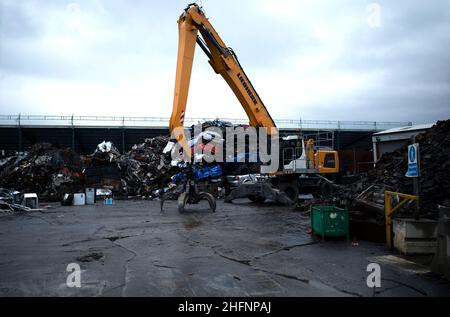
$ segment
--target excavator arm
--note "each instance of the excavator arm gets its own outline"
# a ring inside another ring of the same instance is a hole
[[[200,7],[196,4],[189,4],[178,20],[179,38],[176,76],[173,107],[169,125],[170,131],[183,148],[190,158],[191,153],[183,129],[191,75],[196,44],[197,43],[207,56],[210,64],[214,71],[222,76],[234,93],[248,116],[250,127],[265,127],[268,134],[274,136],[279,133],[274,122],[261,99],[242,68],[236,55],[231,48],[227,47],[209,21]],[[336,151],[323,151],[319,150],[314,153],[312,139],[308,143],[306,156],[308,168],[314,167],[318,169],[319,173],[338,173],[338,157]]]
[[[277,133],[276,125],[270,115],[258,94],[249,80],[240,64],[236,55],[231,48],[227,47],[209,21],[200,7],[196,4],[190,4],[184,11],[178,20],[179,36],[178,56],[173,107],[169,128],[171,132],[184,125],[185,113],[196,42],[208,57],[210,64],[216,73],[223,77],[234,93],[244,109],[249,119],[249,124],[254,127],[266,127],[268,134]],[[175,137],[181,144],[185,144],[186,139],[184,135],[183,129],[179,129]]]

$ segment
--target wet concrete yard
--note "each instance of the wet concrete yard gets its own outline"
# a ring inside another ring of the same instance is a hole
[[[268,204],[258,205],[237,199],[236,203],[228,204],[218,201],[216,213],[192,210],[184,214],[178,214],[174,200],[167,202],[161,214],[158,201],[116,201],[114,206],[61,206],[55,203],[47,212],[0,214],[0,296],[7,296],[373,296],[373,290],[367,287],[367,265],[372,262],[380,263],[382,283],[375,296],[450,296],[450,283],[430,273],[426,267],[413,264],[387,252],[384,245],[362,241],[355,244],[347,240],[317,241],[309,235],[309,215],[295,212],[287,208]],[[81,266],[81,288],[70,288],[66,285],[67,267],[72,262]]]

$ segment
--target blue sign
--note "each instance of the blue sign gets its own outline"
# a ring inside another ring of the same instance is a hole
[[[408,170],[405,176],[408,177],[419,177],[420,175],[419,162],[418,157],[419,149],[419,145],[420,144],[416,143],[408,146]]]

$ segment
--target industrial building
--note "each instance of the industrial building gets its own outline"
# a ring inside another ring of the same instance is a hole
[[[378,161],[384,153],[392,152],[401,148],[411,142],[411,138],[430,129],[435,123],[429,123],[431,124],[411,125],[389,129],[382,131],[374,133],[372,137],[373,147],[373,157],[374,163]]]

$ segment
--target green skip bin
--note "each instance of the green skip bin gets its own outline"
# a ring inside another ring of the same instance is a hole
[[[326,237],[340,237],[344,236],[349,240],[349,228],[348,213],[348,209],[339,208],[334,206],[314,206],[311,210],[311,221],[312,235],[316,234],[320,235],[323,239]]]

